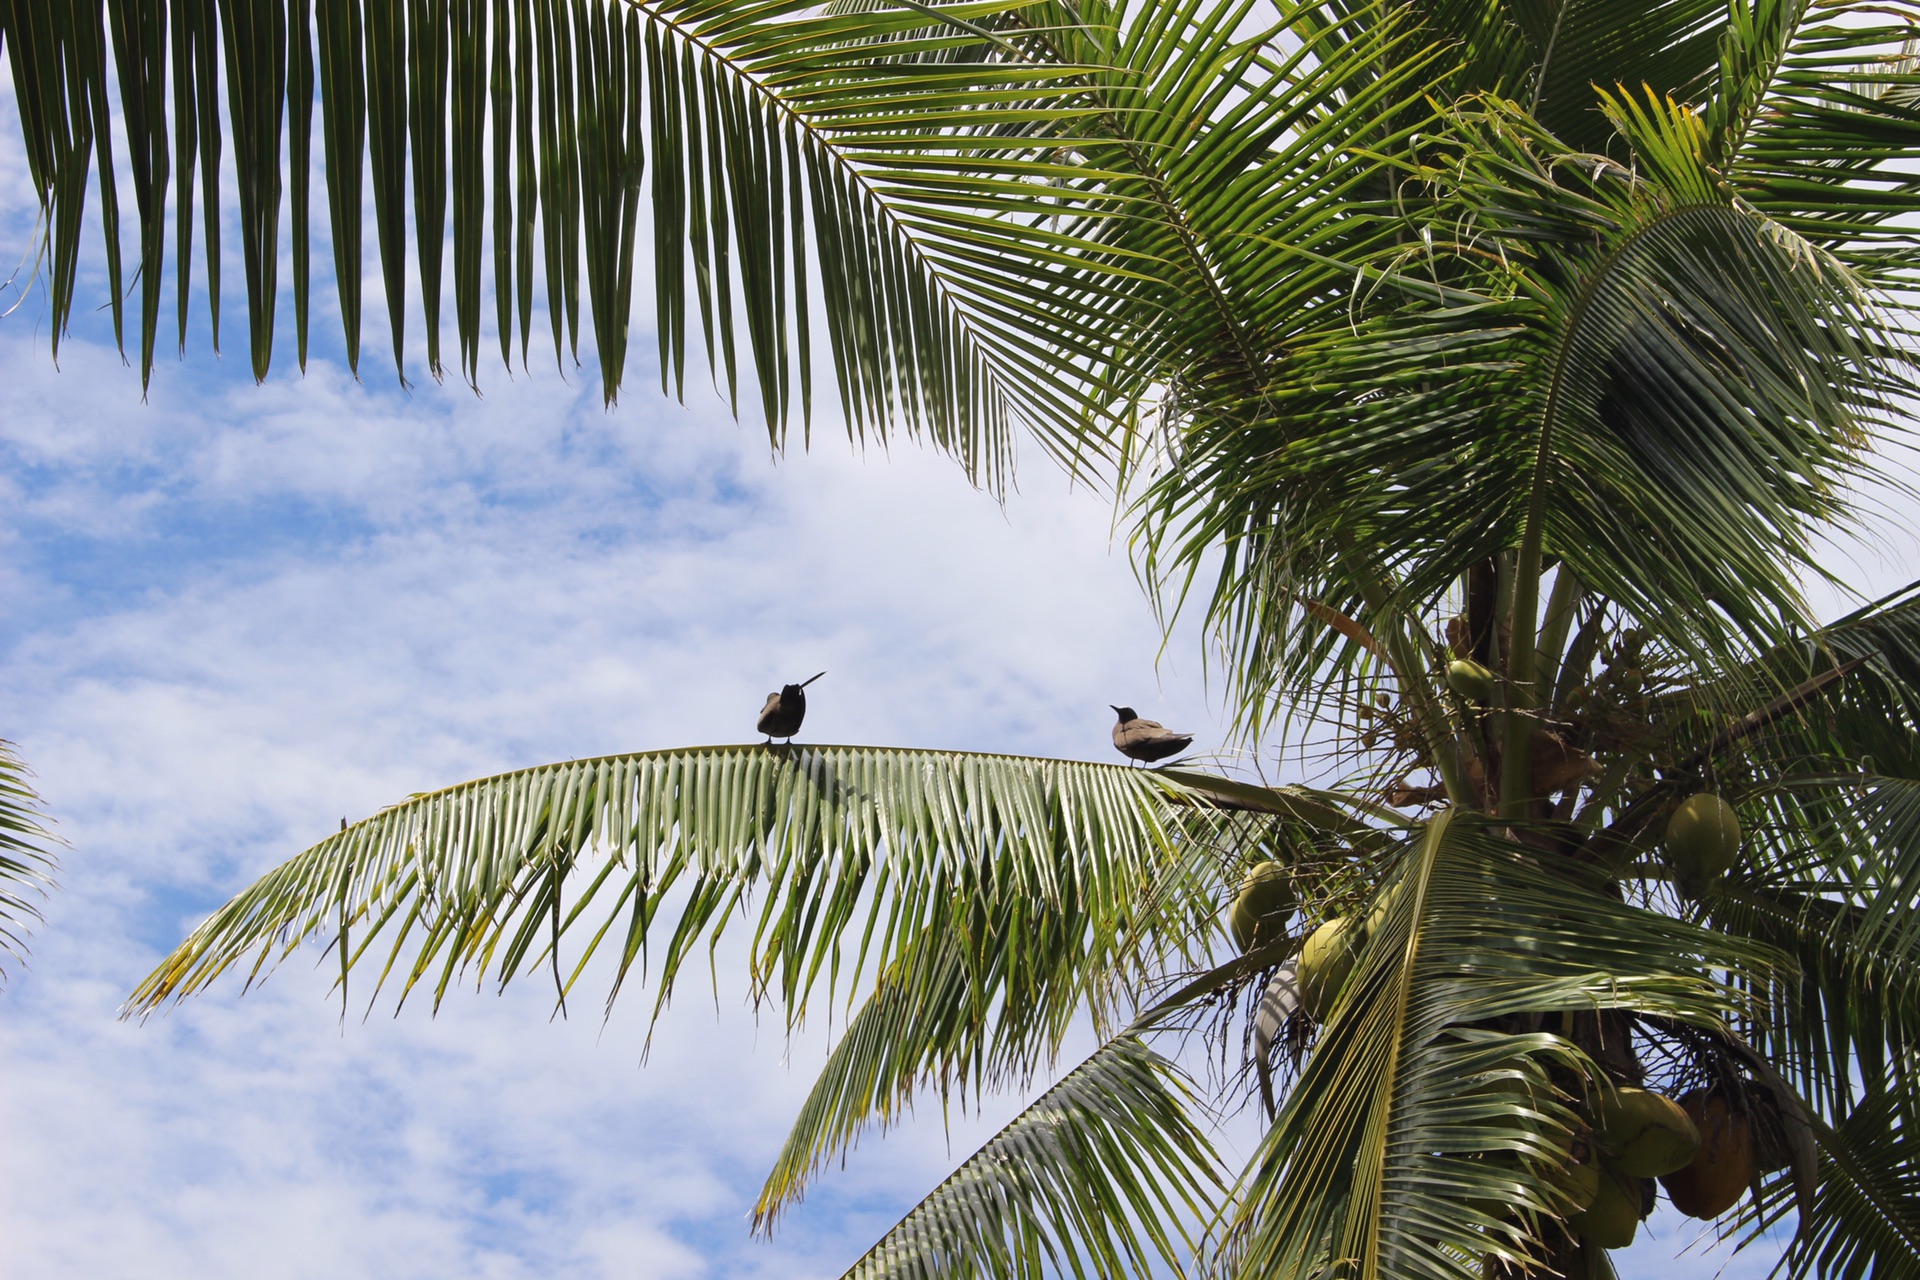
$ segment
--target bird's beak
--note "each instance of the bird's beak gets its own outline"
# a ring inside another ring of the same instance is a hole
[[[1109,704],[1110,708],[1111,709],[1115,710],[1117,714],[1121,711],[1121,708],[1113,704]]]
[[[828,673],[823,671],[803,682],[800,687],[804,688]]]

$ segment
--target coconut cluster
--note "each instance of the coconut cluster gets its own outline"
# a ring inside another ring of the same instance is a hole
[[[1365,917],[1337,917],[1323,922],[1306,937],[1294,962],[1301,1009],[1316,1021],[1325,1021],[1368,938],[1384,916],[1392,897],[1391,893]],[[1290,874],[1282,864],[1271,860],[1255,863],[1244,875],[1228,915],[1229,931],[1237,947],[1244,953],[1274,944],[1286,936],[1287,922],[1300,905]]]
[[[1573,1193],[1568,1226],[1590,1244],[1610,1250],[1629,1246],[1654,1203],[1653,1182],[1656,1178],[1678,1210],[1694,1218],[1712,1219],[1730,1210],[1767,1167],[1785,1167],[1785,1153],[1771,1150],[1756,1115],[1719,1090],[1695,1089],[1677,1100],[1647,1089],[1623,1087],[1606,1090],[1592,1106],[1592,1175],[1558,1179],[1556,1184]]]

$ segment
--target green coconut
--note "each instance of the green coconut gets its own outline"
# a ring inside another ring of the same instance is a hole
[[[1364,938],[1353,917],[1339,917],[1327,921],[1314,930],[1302,946],[1296,969],[1302,1008],[1316,1020],[1325,1020],[1354,966]]]
[[[1644,1193],[1642,1180],[1613,1168],[1595,1166],[1598,1176],[1596,1193],[1587,1207],[1567,1218],[1568,1225],[1586,1241],[1606,1249],[1625,1248],[1632,1243],[1642,1216]]]
[[[1679,805],[1668,821],[1664,842],[1667,854],[1682,888],[1699,889],[1719,878],[1733,865],[1738,853],[1742,835],[1739,821],[1732,807],[1717,795],[1702,792],[1689,797]]]
[[[1724,1094],[1697,1089],[1683,1096],[1679,1102],[1698,1129],[1702,1140],[1695,1158],[1685,1167],[1660,1179],[1677,1210],[1696,1218],[1711,1219],[1729,1210],[1756,1177],[1754,1128],[1749,1117],[1734,1109]]]
[[[1624,1174],[1645,1178],[1668,1175],[1690,1164],[1699,1150],[1701,1137],[1693,1121],[1677,1102],[1659,1093],[1640,1088],[1621,1087],[1602,1096],[1594,1118],[1595,1137],[1606,1163]]]
[[[1470,659],[1460,658],[1452,661],[1447,668],[1446,679],[1449,688],[1457,695],[1467,701],[1480,704],[1490,704],[1495,700],[1498,687],[1498,676],[1487,667]]]
[[[1605,1177],[1600,1166],[1589,1161],[1582,1163],[1568,1163],[1555,1170],[1552,1179],[1553,1186],[1565,1197],[1569,1213],[1582,1213],[1590,1209],[1598,1197]]]
[[[1277,940],[1286,919],[1295,910],[1296,898],[1286,869],[1278,862],[1267,860],[1255,864],[1245,875],[1229,916],[1230,929],[1236,944],[1242,951]]]

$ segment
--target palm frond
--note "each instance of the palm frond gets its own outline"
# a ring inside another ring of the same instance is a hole
[[[995,963],[1024,964],[1021,946],[1074,948],[1084,966],[1074,990],[1084,993],[1097,975],[1179,954],[1186,938],[1142,928],[1145,913],[1212,913],[1214,885],[1161,874],[1192,856],[1181,842],[1216,819],[1204,794],[1148,770],[1043,759],[859,747],[753,745],[641,753],[542,766],[416,796],[328,838],[260,879],[198,927],[132,994],[128,1012],[138,1015],[199,990],[251,955],[253,979],[305,943],[321,941],[336,949],[343,969],[373,959],[382,984],[397,977],[400,998],[425,982],[437,1003],[460,977],[504,983],[544,963],[559,976],[561,944],[579,938],[568,987],[600,947],[611,941],[617,961],[610,1001],[632,968],[654,954],[663,1002],[684,960],[736,917],[751,928],[750,962],[755,994],[776,998],[796,1022],[820,979],[852,990],[860,973],[883,973],[939,920],[966,925],[975,910],[1022,926],[981,945],[1008,949]],[[1036,929],[1044,915],[1073,923],[1075,938]],[[1160,899],[1142,900],[1153,885],[1171,886]]]
[[[1388,636],[1409,616],[1427,616],[1471,566],[1502,551],[1518,553],[1513,580],[1523,588],[1554,560],[1695,662],[1729,668],[1808,628],[1796,575],[1820,572],[1810,531],[1843,515],[1843,483],[1867,469],[1867,434],[1895,417],[1880,317],[1842,266],[1739,204],[1703,165],[1698,125],[1677,105],[1615,99],[1617,123],[1633,139],[1641,173],[1567,151],[1513,109],[1495,103],[1455,117],[1460,144],[1433,142],[1424,171],[1433,200],[1413,220],[1429,244],[1383,264],[1372,315],[1327,324],[1317,343],[1299,344],[1254,401],[1195,409],[1184,436],[1182,465],[1164,474],[1147,501],[1143,538],[1187,574],[1217,562],[1211,605],[1244,700],[1274,690],[1309,699],[1334,642],[1305,609],[1310,600]],[[1349,642],[1341,665],[1350,671],[1374,660]],[[1431,673],[1399,671],[1401,690]]]
[[[52,884],[57,862],[51,847],[55,840],[43,824],[41,802],[28,780],[28,771],[12,743],[0,739],[0,954],[23,962],[27,952],[27,931],[42,918],[36,902]],[[0,980],[4,980],[5,970],[0,968]]]
[[[1177,1070],[1129,1031],[1103,1045],[995,1136],[910,1212],[846,1273],[847,1279],[1004,1277],[1157,1275],[1160,1263],[1182,1274],[1195,1243],[1180,1224],[1196,1225],[1212,1213],[1220,1187],[1217,1157],[1190,1116]]]
[[[1920,142],[1920,66],[1914,50],[1920,37],[1920,8],[1903,0],[1886,3],[1794,4],[1757,0],[1732,6],[1736,16],[1723,57],[1720,97],[1709,111],[1719,161],[1744,199],[1782,225],[1829,249],[1867,279],[1889,289],[1911,289],[1914,237],[1908,216],[1920,203],[1920,170],[1913,161]]]
[[[1086,987],[1111,971],[1114,957],[1089,956],[1082,945],[1087,929],[1074,904],[1030,904],[1004,898],[989,905],[944,904],[909,946],[902,948],[843,1031],[802,1107],[756,1204],[756,1224],[766,1230],[784,1207],[798,1200],[811,1177],[831,1156],[850,1147],[869,1122],[885,1127],[897,1120],[920,1088],[937,1088],[943,1103],[1002,1088],[1024,1086],[1040,1066],[1053,1060],[1077,1017],[1106,1003],[1106,994]],[[1193,911],[1198,895],[1142,884],[1134,929],[1192,933],[1210,922]],[[1151,905],[1172,898],[1190,909],[1184,921],[1154,921]],[[1176,878],[1190,868],[1174,866]]]
[[[1798,961],[1796,971],[1771,978],[1761,1040],[1802,1093],[1830,1116],[1844,1115],[1860,1092],[1887,1088],[1908,1057],[1920,1051],[1920,929],[1915,923],[1914,875],[1920,874],[1920,780],[1849,774],[1841,777],[1789,779],[1772,787],[1774,801],[1748,841],[1745,870],[1702,903],[1706,917],[1720,928],[1779,947]]]
[[[937,1090],[943,1103],[993,1090],[1025,1088],[1039,1067],[1054,1060],[1070,1026],[1090,1010],[1096,1031],[1108,1026],[1124,993],[1108,989],[1121,958],[1085,952],[1086,931],[1073,903],[1038,906],[1007,898],[988,905],[964,899],[941,905],[927,924],[883,971],[835,1045],[800,1110],[756,1206],[756,1224],[765,1229],[802,1191],[824,1162],[852,1145],[867,1125],[890,1126],[923,1088]],[[1388,833],[1359,819],[1351,802],[1301,787],[1260,787],[1190,770],[1167,768],[1156,777],[1179,788],[1165,798],[1177,811],[1182,856],[1164,863],[1133,889],[1132,931],[1190,938],[1200,950],[1219,925],[1215,905],[1226,897],[1246,860],[1263,855],[1288,859],[1308,835],[1357,851],[1379,848]],[[1213,989],[1202,983],[1174,1003],[1184,1004]],[[1252,961],[1227,966],[1235,974]]]
[[[717,7],[674,0],[411,0],[406,5],[362,0],[111,0],[112,68],[99,4],[0,4],[0,44],[11,59],[32,183],[47,215],[55,351],[71,310],[89,182],[95,171],[116,322],[122,292],[112,142],[116,115],[129,149],[140,225],[142,379],[151,374],[171,185],[182,343],[191,293],[194,174],[200,173],[210,319],[218,346],[219,180],[223,141],[234,144],[254,372],[263,377],[272,359],[284,158],[291,171],[294,309],[304,357],[308,319],[313,99],[319,95],[333,251],[349,362],[358,366],[361,170],[367,163],[395,363],[404,372],[412,251],[431,373],[441,377],[442,240],[451,214],[456,327],[465,374],[477,371],[483,288],[493,286],[504,358],[517,319],[523,360],[541,278],[557,360],[577,351],[585,297],[608,400],[624,379],[642,183],[650,180],[662,378],[679,389],[695,315],[722,390],[736,398],[742,364],[753,363],[761,408],[777,446],[791,417],[810,414],[813,299],[818,290],[842,400],[856,433],[922,429],[985,483],[1004,483],[1012,423],[1049,424],[1080,402],[1075,377],[1040,356],[1006,314],[1046,302],[1045,280],[984,276],[972,265],[1005,249],[1024,262],[1067,264],[1072,242],[1029,221],[1052,213],[1047,182],[1078,178],[1074,71],[973,34],[1035,7],[1017,0],[955,5],[956,25],[896,6],[825,12],[794,0]],[[988,55],[959,62],[931,55],[984,49]],[[107,92],[117,68],[120,107]]]
[[[1836,1126],[1819,1125],[1817,1132],[1822,1155],[1820,1186],[1813,1212],[1806,1218],[1784,1258],[1782,1271],[1798,1280],[1808,1277],[1860,1280],[1868,1276],[1904,1280],[1920,1275],[1920,1143],[1915,1142],[1916,1100],[1910,1073],[1897,1091],[1880,1092],[1863,1100]]]
[[[1420,0],[1415,6],[1431,29],[1459,40],[1464,52],[1463,65],[1448,87],[1457,94],[1492,93],[1524,103],[1542,125],[1576,149],[1605,152],[1613,131],[1599,107],[1596,91],[1616,81],[1622,68],[1632,68],[1636,86],[1643,83],[1661,94],[1686,95],[1712,70],[1729,17],[1729,5],[1713,0],[1668,0],[1633,6],[1572,0]]]

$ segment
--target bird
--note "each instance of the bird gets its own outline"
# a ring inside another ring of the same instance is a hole
[[[1193,735],[1169,731],[1156,722],[1139,718],[1133,708],[1108,704],[1118,713],[1118,720],[1112,731],[1112,740],[1116,749],[1134,761],[1153,762],[1181,753],[1191,747]]]
[[[785,738],[789,743],[801,727],[806,711],[805,686],[825,675],[824,671],[802,682],[785,684],[779,692],[769,694],[757,720],[757,730],[767,735],[768,745],[776,737]]]

